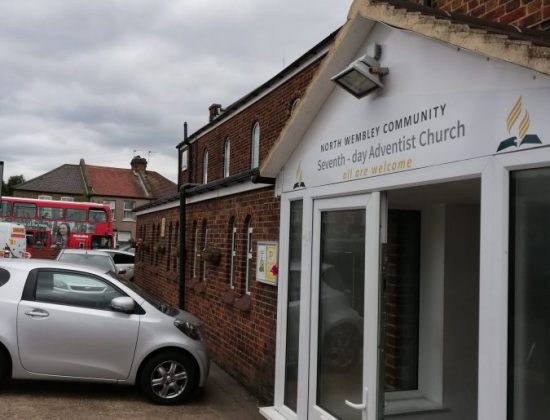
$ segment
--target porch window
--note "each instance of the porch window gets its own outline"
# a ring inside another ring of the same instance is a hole
[[[512,172],[510,182],[510,231],[509,312],[509,395],[508,420],[546,420],[550,411],[550,262],[547,255],[550,247],[550,168]]]

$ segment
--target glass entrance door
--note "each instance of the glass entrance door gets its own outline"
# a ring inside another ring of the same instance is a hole
[[[380,197],[378,193],[343,198],[318,200],[314,201],[313,230],[311,324],[310,392],[309,418],[323,420],[335,419],[348,420],[372,420],[377,419],[378,321]]]

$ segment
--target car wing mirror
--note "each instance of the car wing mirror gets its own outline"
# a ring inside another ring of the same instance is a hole
[[[129,314],[134,312],[136,307],[135,301],[131,298],[126,296],[116,297],[111,300],[111,308],[115,311]]]

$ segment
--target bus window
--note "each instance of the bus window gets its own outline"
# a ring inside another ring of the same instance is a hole
[[[92,209],[89,212],[89,221],[92,222],[100,222],[105,223],[107,220],[106,212],[104,210]]]
[[[31,203],[14,203],[13,208],[13,216],[17,217],[21,217],[34,218],[36,213],[36,205]]]
[[[1,205],[1,211],[0,216],[9,216],[10,214],[10,203],[8,202],[2,202]]]
[[[70,208],[66,210],[66,219],[69,220],[82,221],[86,221],[86,210],[80,209],[70,209]]]
[[[45,219],[55,220],[59,220],[63,219],[63,209],[61,208],[49,207],[39,207],[39,217]]]

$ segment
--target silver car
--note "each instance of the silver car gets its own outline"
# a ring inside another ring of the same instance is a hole
[[[205,385],[209,370],[209,360],[201,333],[201,322],[191,315],[149,296],[131,283],[117,280],[110,274],[97,269],[53,261],[7,259],[0,262],[0,387],[10,379],[67,380],[137,384],[153,403],[170,405],[186,402],[198,388]]]

